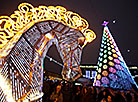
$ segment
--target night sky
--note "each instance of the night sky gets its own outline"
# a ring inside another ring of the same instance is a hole
[[[0,5],[0,15],[8,15],[8,16],[12,14],[14,10],[17,10],[17,6],[22,2],[26,2],[30,3],[34,6],[38,6],[37,7],[40,5],[51,6],[49,5],[55,6],[59,5],[65,7],[68,11],[72,11],[79,14],[82,17],[87,20],[89,24],[89,28],[95,32],[97,37],[94,41],[89,44],[86,45],[83,50],[81,64],[95,64],[97,63],[100,47],[101,39],[103,32],[103,26],[101,25],[104,20],[109,21],[108,28],[109,26],[110,31],[118,46],[121,53],[127,64],[128,65],[136,65],[138,66],[138,19],[138,0],[25,0],[27,1],[21,0],[1,0]],[[55,63],[51,62],[47,59],[45,59],[45,64],[47,64],[46,68],[50,71],[54,71],[56,67],[56,73],[60,73],[61,69],[61,67]],[[51,47],[48,52],[48,55],[60,62],[62,63],[60,57],[57,52],[55,47]],[[115,23],[112,22],[114,21]]]

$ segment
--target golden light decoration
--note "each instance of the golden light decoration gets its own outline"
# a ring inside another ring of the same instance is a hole
[[[9,83],[3,76],[3,75],[0,74],[0,79],[1,83],[0,81],[0,87],[3,91],[6,96],[6,100],[9,102],[15,102],[12,96],[12,90]],[[5,96],[3,95],[4,96],[0,98],[2,98]]]
[[[14,13],[10,16],[0,16],[0,54],[0,58],[6,56],[14,46],[15,44],[18,40],[22,34],[22,33],[28,29],[33,25],[38,22],[49,20],[59,21],[60,22],[70,27],[77,29],[83,33],[86,38],[85,41],[84,45],[86,45],[88,41],[89,42],[93,41],[96,37],[95,33],[92,30],[88,29],[89,26],[87,21],[81,17],[77,14],[72,12],[73,11],[67,11],[64,7],[60,6],[55,6],[57,7],[51,6],[45,6],[33,7],[31,4],[27,3],[22,3],[18,6],[18,10],[14,11]]]
[[[118,55],[117,54],[113,54],[113,57],[118,58]]]
[[[115,48],[113,47],[115,46],[111,45],[112,48]]]

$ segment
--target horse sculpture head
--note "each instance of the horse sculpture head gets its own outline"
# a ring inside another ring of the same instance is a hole
[[[0,73],[0,77],[3,77],[3,80],[5,80],[5,83],[10,83],[6,86],[12,90],[12,96],[14,96],[14,100],[17,101],[28,99],[32,99],[32,101],[34,96],[39,96],[42,91],[43,81],[43,59],[47,52],[49,47],[53,44],[55,44],[61,57],[63,61],[64,65],[62,72],[62,75],[65,80],[72,81],[76,79],[81,76],[81,71],[79,65],[80,65],[81,55],[82,50],[85,45],[95,39],[95,33],[89,29],[88,30],[88,25],[87,21],[82,18],[77,14],[70,11],[68,11],[64,8],[60,6],[52,7],[54,6],[47,6],[49,7],[44,6],[34,7],[30,4],[26,3],[23,3],[18,6],[19,10],[15,11],[10,17],[6,16],[1,16],[0,19]],[[10,97],[8,93],[3,93]],[[1,89],[2,87],[1,83],[0,85]],[[19,92],[16,90],[20,90]],[[5,92],[7,91],[2,91]]]

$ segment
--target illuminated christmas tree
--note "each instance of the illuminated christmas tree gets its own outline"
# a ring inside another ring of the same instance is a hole
[[[107,26],[108,22],[106,22],[104,21],[103,25],[105,26],[104,29],[103,33],[101,46],[100,51],[98,62],[98,66],[97,75],[95,79],[94,86],[100,86],[113,88],[120,89],[131,89],[133,84],[137,86],[137,85],[132,77],[131,73],[130,73],[128,68],[115,42]]]

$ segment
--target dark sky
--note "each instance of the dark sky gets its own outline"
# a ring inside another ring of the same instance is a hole
[[[97,62],[100,47],[101,39],[103,31],[103,26],[101,26],[102,22],[106,20],[110,22],[108,26],[118,46],[123,57],[128,65],[130,64],[133,65],[138,65],[138,16],[138,0],[25,0],[27,1],[21,0],[1,0],[0,5],[0,15],[8,15],[12,14],[14,10],[16,10],[18,5],[22,2],[26,2],[30,3],[34,6],[44,5],[48,6],[52,5],[56,6],[59,5],[64,7],[67,9],[79,14],[79,15],[87,20],[90,26],[88,27],[91,29],[96,33],[97,37],[92,43],[86,45],[83,50],[81,64],[96,64]],[[55,50],[53,51],[51,50],[55,48],[50,48],[52,49],[48,52],[49,56],[51,56],[58,60],[59,59],[59,55],[57,54],[52,56],[52,54]],[[50,67],[57,66],[51,62],[48,62],[48,64],[51,63]],[[117,22],[113,23],[114,19]],[[130,52],[127,51],[130,50]]]

